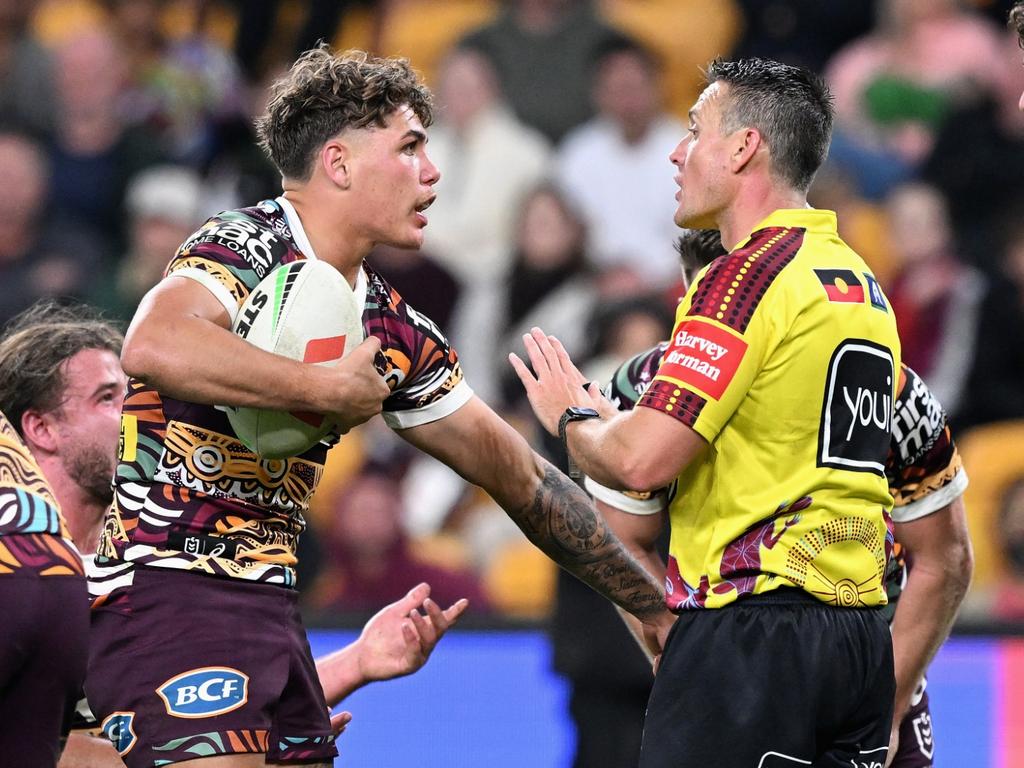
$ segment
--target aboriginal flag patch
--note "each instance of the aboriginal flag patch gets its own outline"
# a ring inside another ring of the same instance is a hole
[[[837,270],[815,269],[815,273],[825,290],[829,301],[835,303],[852,303],[863,304],[865,299],[864,287],[852,270]]]

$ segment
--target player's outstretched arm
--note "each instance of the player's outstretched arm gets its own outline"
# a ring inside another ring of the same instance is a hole
[[[228,313],[208,289],[188,278],[169,276],[144,297],[127,333],[122,353],[122,364],[126,372],[174,398],[205,404],[258,407],[343,414],[345,427],[352,427],[379,412],[390,390],[373,365],[380,341],[371,337],[333,368],[307,365],[258,349],[231,332]]]
[[[910,552],[913,559],[906,585],[900,596],[891,626],[897,687],[893,725],[895,731],[909,708],[912,696],[928,665],[949,633],[960,605],[967,591],[973,571],[973,553],[967,528],[965,508],[960,497],[932,514],[912,521],[894,524],[896,539]]]
[[[382,609],[368,621],[357,640],[344,648],[317,659],[316,666],[328,705],[333,707],[357,689],[371,682],[391,679],[412,674],[421,668],[447,630],[456,623],[469,604],[464,597],[443,611],[430,597],[430,586],[422,582],[402,598]]]
[[[482,487],[500,504],[534,544],[560,565],[621,607],[658,631],[662,641],[675,618],[665,607],[661,584],[632,557],[597,513],[585,492],[531,449],[525,439],[475,396],[467,404],[441,420],[400,431],[401,435],[412,444],[446,463],[467,480]]]

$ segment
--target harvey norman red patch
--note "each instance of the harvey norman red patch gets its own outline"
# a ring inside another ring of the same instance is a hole
[[[689,320],[681,323],[676,327],[671,343],[664,355],[658,373],[658,377],[667,377],[686,385],[690,385],[717,400],[722,396],[737,370],[748,346],[744,340],[721,328],[699,320]]]

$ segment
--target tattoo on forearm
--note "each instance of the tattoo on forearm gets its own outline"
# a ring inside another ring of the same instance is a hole
[[[544,475],[531,504],[516,517],[516,521],[531,540],[554,560],[609,599],[640,618],[664,610],[664,596],[658,583],[628,552],[596,511],[590,499],[579,487],[553,467],[546,465]]]

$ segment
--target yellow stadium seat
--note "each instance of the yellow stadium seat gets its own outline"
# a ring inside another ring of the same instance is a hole
[[[1024,420],[993,423],[975,428],[956,438],[970,482],[964,497],[975,556],[975,568],[972,588],[981,589],[992,586],[1003,576],[1006,566],[999,544],[997,522],[1002,496],[1013,482],[1024,477]]]
[[[538,620],[546,618],[550,613],[553,602],[557,571],[553,561],[524,539],[509,544],[499,550],[491,560],[483,576],[484,589],[496,612],[517,618]]]

